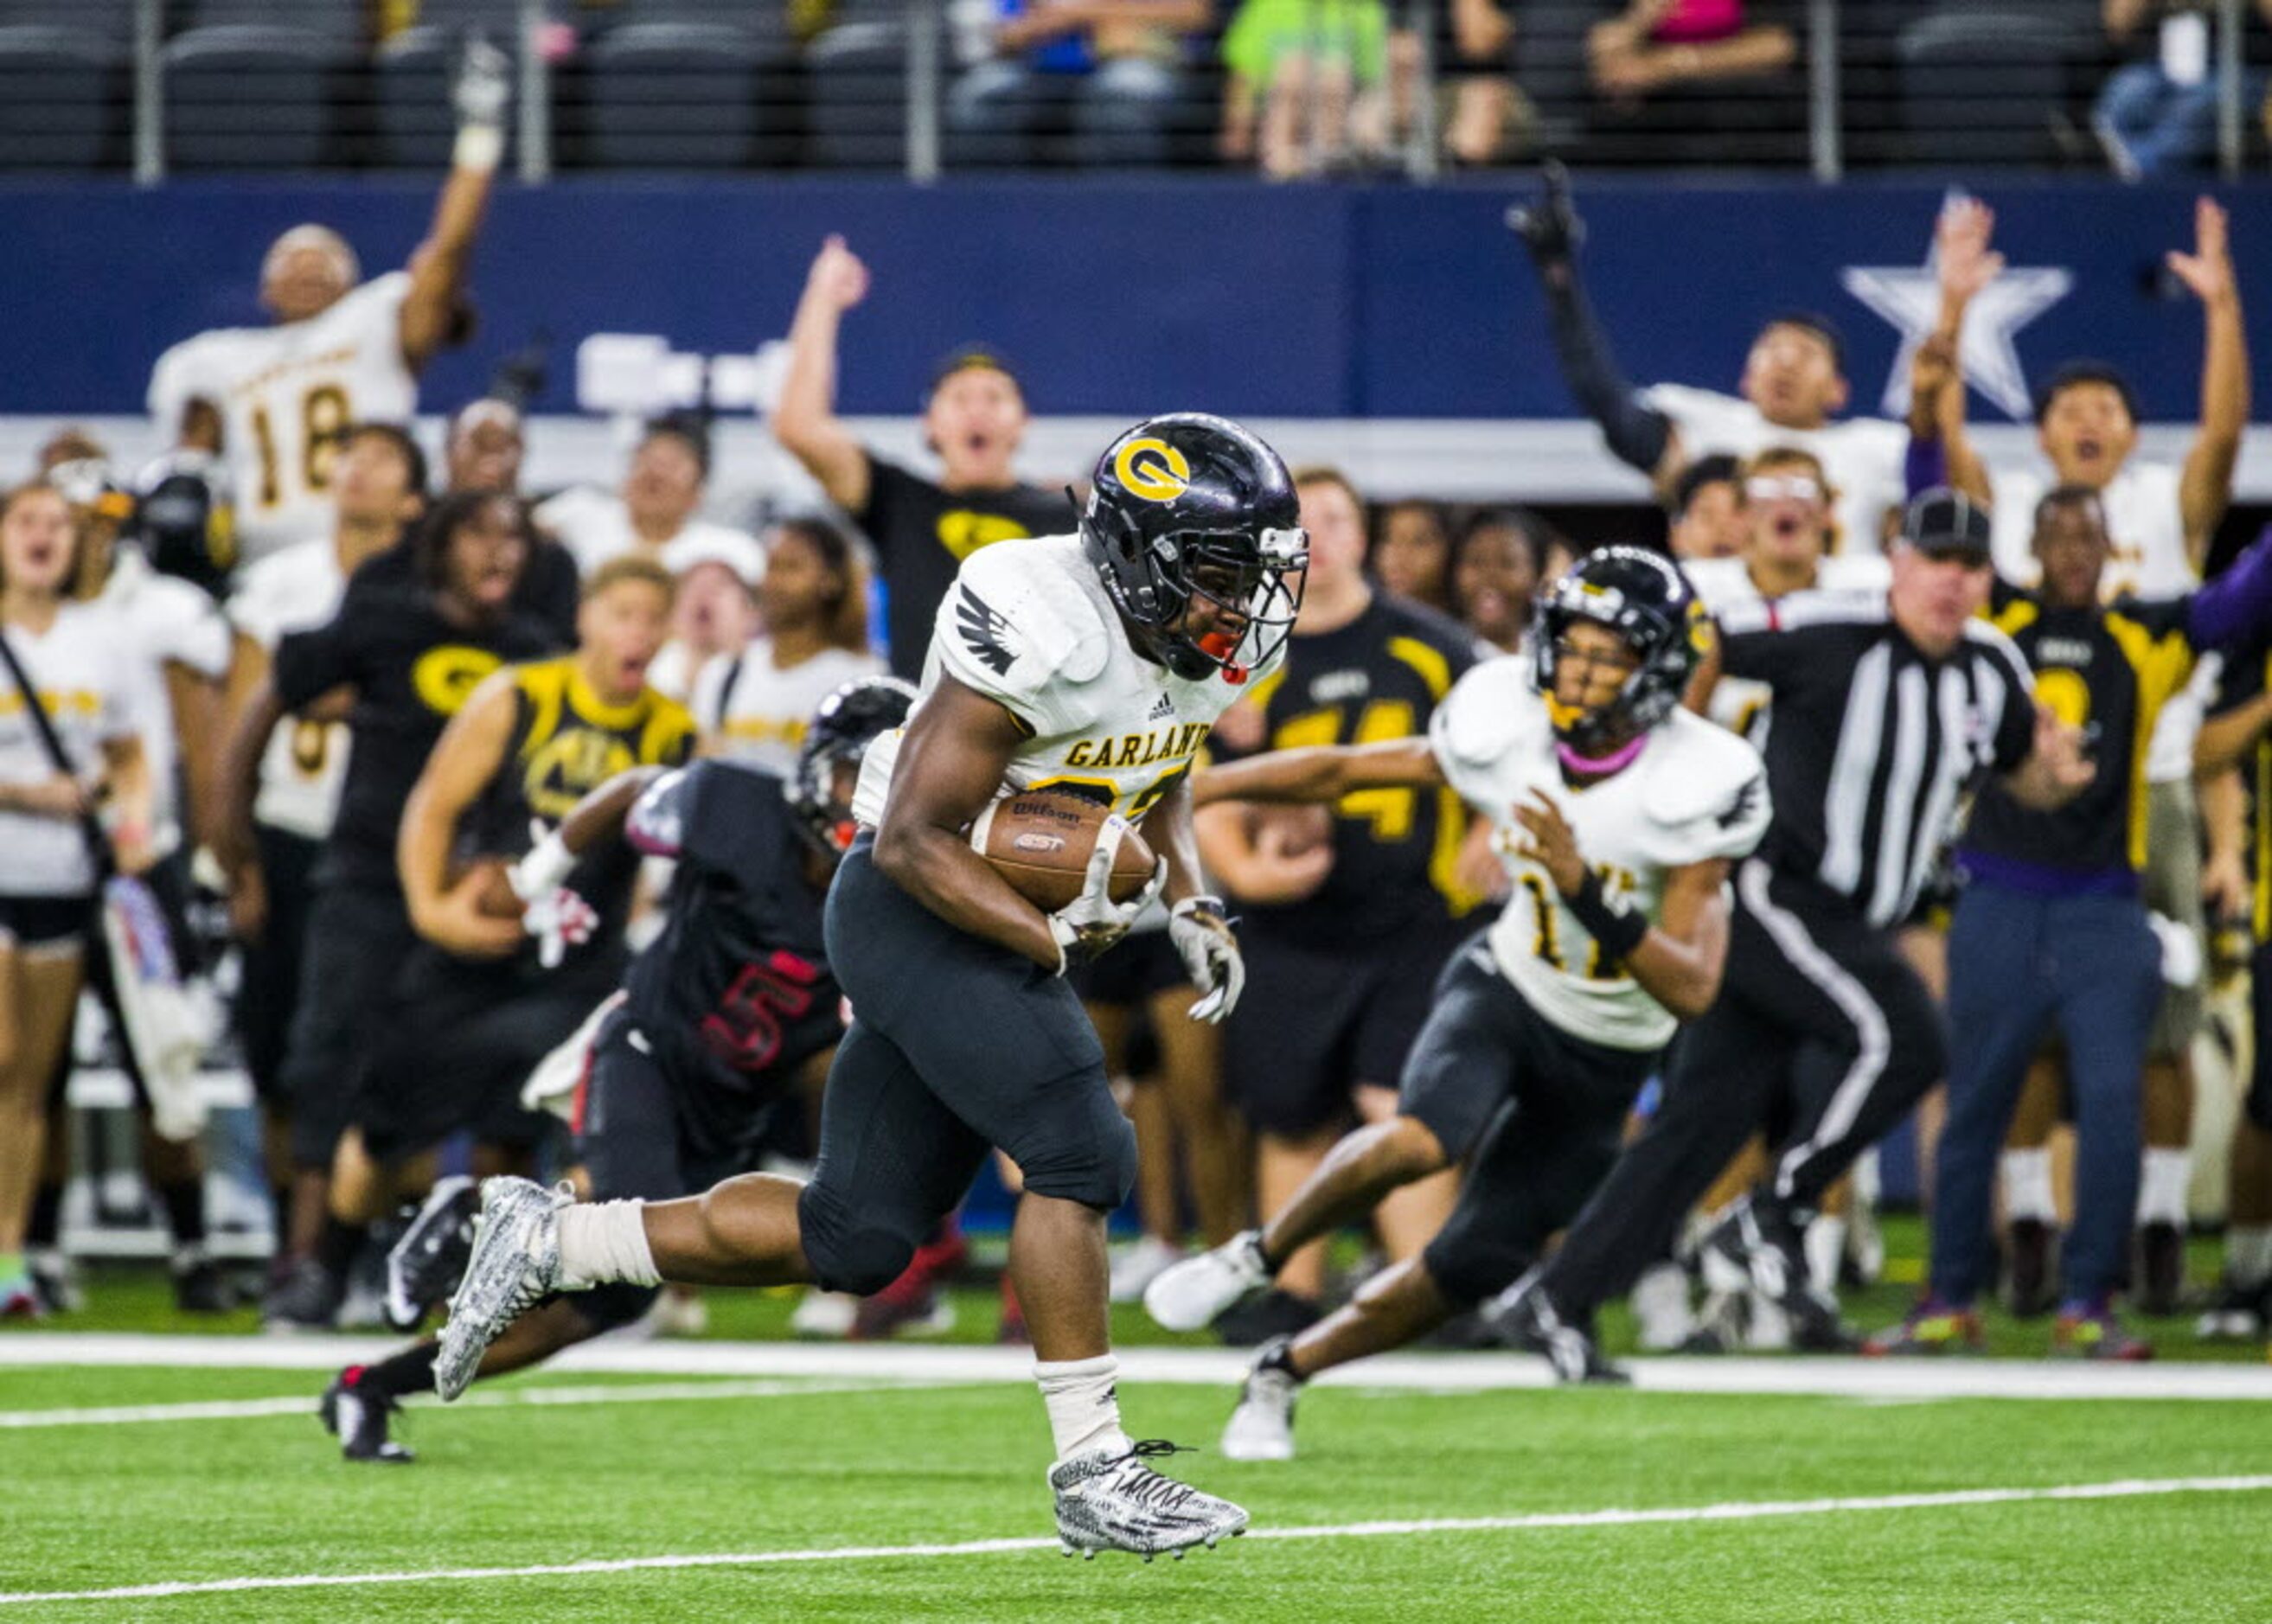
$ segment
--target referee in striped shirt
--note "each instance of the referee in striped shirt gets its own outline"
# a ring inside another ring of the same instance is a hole
[[[2029,665],[2007,637],[1977,617],[1992,585],[1988,517],[1961,494],[1934,489],[1909,506],[1885,593],[1807,593],[1727,610],[1699,695],[1722,673],[1767,682],[1774,697],[1764,754],[1774,816],[1758,852],[1737,869],[1728,965],[1719,1001],[1679,1040],[1660,1109],[1573,1224],[1559,1253],[1496,1304],[1495,1318],[1508,1338],[1545,1352],[1564,1380],[1611,1377],[1587,1334],[1593,1311],[1670,1248],[1685,1214],[1752,1133],[1764,1126],[1776,1149],[1771,1176],[1734,1206],[1701,1244],[1739,1267],[1790,1315],[1797,1341],[1819,1349],[1852,1346],[1832,1300],[1810,1287],[1799,1237],[1820,1195],[1945,1073],[1947,1050],[1942,1013],[1893,941],[1968,790],[1992,772],[2021,805],[2050,809],[2078,793],[2092,778],[2079,734],[2035,703]]]

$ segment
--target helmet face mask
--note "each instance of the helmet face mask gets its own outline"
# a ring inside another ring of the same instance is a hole
[[[1533,682],[1544,699],[1557,735],[1564,743],[1588,757],[1602,757],[1663,722],[1681,703],[1706,645],[1705,613],[1685,577],[1670,561],[1644,548],[1620,546],[1603,548],[1581,560],[1541,597],[1534,612],[1532,639]],[[1559,699],[1555,678],[1570,627],[1581,620],[1601,626],[1621,637],[1633,663],[1613,698],[1598,706],[1577,710]]]
[[[1101,459],[1080,527],[1086,550],[1140,652],[1189,681],[1220,674],[1236,683],[1275,656],[1298,613],[1308,551],[1290,480],[1275,452],[1237,424],[1197,413],[1150,419],[1121,436]]]
[[[818,708],[782,793],[803,835],[818,852],[833,860],[847,852],[856,832],[848,789],[840,793],[839,776],[848,767],[856,784],[860,763],[877,737],[903,725],[916,697],[913,686],[900,679],[878,676],[859,679],[835,690]]]

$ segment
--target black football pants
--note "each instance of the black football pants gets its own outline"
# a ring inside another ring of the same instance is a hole
[[[1775,1151],[1771,1194],[1788,1207],[1808,1211],[1864,1150],[1893,1129],[1946,1070],[1944,1017],[1918,976],[1899,955],[1891,932],[1868,925],[1853,905],[1808,880],[1777,875],[1755,857],[1738,867],[1726,972],[1718,1002],[1683,1035],[1657,1114],[1624,1153],[1568,1233],[1541,1279],[1563,1313],[1576,1317],[1628,1289],[1642,1270],[1670,1251],[1686,1213],[1753,1132],[1765,1129]]]

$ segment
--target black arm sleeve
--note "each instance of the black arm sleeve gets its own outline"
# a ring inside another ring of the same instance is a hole
[[[1670,443],[1672,425],[1665,414],[1643,404],[1620,372],[1573,264],[1566,262],[1545,270],[1543,278],[1554,347],[1566,382],[1582,409],[1601,428],[1612,454],[1648,475],[1654,476]]]

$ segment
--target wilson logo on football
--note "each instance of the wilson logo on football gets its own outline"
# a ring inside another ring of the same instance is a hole
[[[1170,502],[1184,494],[1190,483],[1190,468],[1186,458],[1175,447],[1158,438],[1146,437],[1130,441],[1114,458],[1114,473],[1129,493],[1145,500],[1160,503]]]

